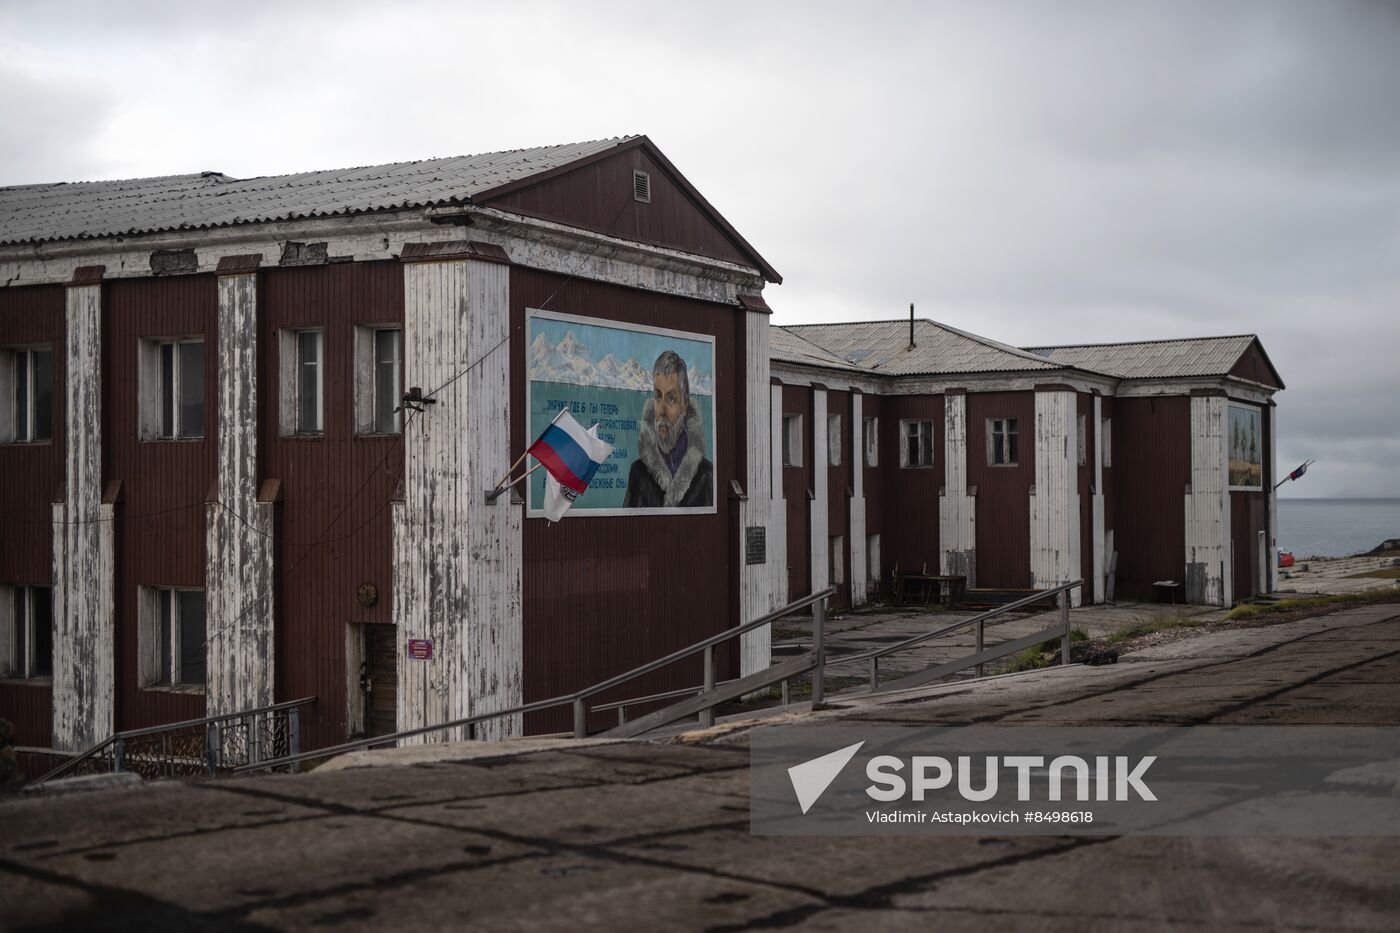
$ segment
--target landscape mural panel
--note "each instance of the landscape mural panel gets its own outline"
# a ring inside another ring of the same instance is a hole
[[[1262,475],[1263,438],[1261,427],[1261,413],[1259,409],[1232,405],[1228,408],[1229,452],[1229,485],[1231,489],[1254,490],[1262,489]]]
[[[593,318],[531,309],[527,313],[527,433],[530,441],[539,436],[563,407],[586,429],[597,425],[598,436],[613,446],[613,452],[565,516],[592,515],[701,513],[714,511],[714,339],[707,335],[599,321]],[[530,474],[527,496],[531,516],[544,505],[544,469]],[[655,375],[659,362],[666,369],[666,360],[674,371],[679,361],[685,374]]]

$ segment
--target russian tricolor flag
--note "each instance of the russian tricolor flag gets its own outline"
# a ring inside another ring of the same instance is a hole
[[[599,439],[594,431],[585,430],[569,413],[567,409],[562,409],[542,434],[528,449],[528,453],[538,460],[561,485],[573,491],[575,495],[583,493],[600,465],[607,460],[613,449],[611,445]]]

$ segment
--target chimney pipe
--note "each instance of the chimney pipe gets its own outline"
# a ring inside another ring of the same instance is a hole
[[[909,342],[908,349],[913,349],[916,347],[914,331],[915,329],[915,321],[914,317],[915,309],[914,303],[911,302],[909,306],[910,313],[909,328]]]

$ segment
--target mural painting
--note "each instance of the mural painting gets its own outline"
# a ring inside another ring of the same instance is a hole
[[[532,309],[527,312],[527,434],[535,439],[563,407],[587,429],[596,424],[598,437],[613,446],[613,452],[567,515],[711,513],[715,511],[714,442],[714,337],[618,323]],[[543,470],[529,477],[528,504],[532,517],[543,506],[544,488]]]
[[[1261,427],[1261,412],[1257,409],[1231,405],[1228,409],[1229,456],[1228,484],[1231,489],[1250,490],[1262,490],[1262,477],[1263,437]]]

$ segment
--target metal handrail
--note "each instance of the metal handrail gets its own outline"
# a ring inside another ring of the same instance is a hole
[[[702,651],[707,653],[706,677],[707,685],[702,691],[713,687],[712,647],[729,639],[742,635],[812,605],[820,606],[838,591],[833,587],[828,587],[746,623],[708,637],[692,645],[570,694],[519,705],[505,709],[477,714],[443,723],[406,730],[247,765],[232,769],[235,774],[262,770],[395,743],[401,740],[453,729],[468,729],[468,735],[474,735],[476,725],[490,720],[569,705],[574,707],[575,737],[585,737],[586,708],[583,702],[600,692],[661,668]]]
[[[904,641],[852,655],[843,655],[827,661],[828,667],[837,664],[876,659],[921,643],[985,621],[1003,613],[1042,601],[1051,596],[1082,585],[1081,580],[1064,584],[1035,593],[1002,606],[997,607],[965,620],[953,623],[940,629],[912,636]]]
[[[827,665],[869,661],[870,690],[875,693],[879,688],[879,659],[894,652],[975,625],[976,638],[974,654],[967,658],[935,666],[901,679],[901,683],[912,686],[960,672],[975,666],[977,678],[983,676],[984,664],[1058,634],[1061,639],[1061,664],[1070,664],[1070,591],[1083,585],[1080,579],[1045,589],[1007,604],[936,630],[916,635],[898,643],[832,659]],[[984,651],[984,630],[987,620],[1006,612],[1058,595],[1060,619],[1057,627],[1006,642]],[[900,689],[898,684],[885,689]]]
[[[316,702],[317,698],[313,696],[289,701],[284,701],[257,708],[178,722],[116,732],[111,736],[79,755],[73,757],[33,781],[31,785],[37,785],[60,776],[117,744],[133,738],[201,726],[205,727],[249,716],[271,713]]]

